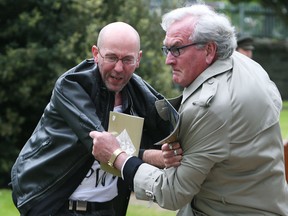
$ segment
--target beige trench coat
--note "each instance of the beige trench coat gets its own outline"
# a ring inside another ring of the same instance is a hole
[[[194,208],[210,216],[227,215],[288,215],[288,189],[284,173],[283,145],[279,125],[279,115],[282,105],[281,97],[276,87],[261,66],[252,60],[236,52],[228,60],[218,60],[201,74],[191,85],[184,90],[180,110],[180,125],[179,140],[184,151],[181,165],[177,168],[172,168],[161,170],[147,164],[141,164],[134,178],[134,190],[137,198],[147,200],[152,199],[164,208],[172,210],[180,209],[177,215],[193,216],[191,209],[191,202]]]

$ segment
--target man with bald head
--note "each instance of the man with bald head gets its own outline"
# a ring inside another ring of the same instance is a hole
[[[145,119],[139,156],[144,161],[163,168],[165,165],[161,150],[151,149],[154,143],[168,135],[170,131],[166,124],[159,116],[155,107],[155,101],[164,97],[156,91],[138,76],[134,72],[139,66],[142,55],[140,48],[140,38],[135,29],[126,23],[116,22],[106,26],[100,31],[97,45],[92,46],[93,58],[84,61],[66,72],[57,80],[50,100],[35,130],[24,146],[12,169],[11,174],[13,193],[13,201],[22,215],[91,215],[104,216],[125,215],[129,199],[130,191],[122,179],[102,170],[99,164],[91,154],[92,148],[92,140],[89,136],[89,131],[107,131],[110,110],[127,114],[140,116]],[[180,156],[171,157],[171,165],[178,161]]]

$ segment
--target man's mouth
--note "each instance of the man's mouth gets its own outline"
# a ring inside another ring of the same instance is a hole
[[[111,78],[118,80],[124,79],[122,77],[118,77],[111,75]]]

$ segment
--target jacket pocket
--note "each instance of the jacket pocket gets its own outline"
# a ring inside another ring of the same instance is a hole
[[[24,149],[26,150],[22,149],[24,150],[22,155],[20,155],[21,159],[24,160],[25,160],[34,156],[35,155],[50,144],[52,139],[48,138],[42,142],[41,145],[37,146],[36,147],[29,150],[30,149]]]

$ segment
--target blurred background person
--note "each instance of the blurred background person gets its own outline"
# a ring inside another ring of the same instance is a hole
[[[240,34],[238,34],[237,37],[237,46],[236,51],[237,51],[245,55],[250,58],[253,58],[254,42],[253,38],[251,36]]]

